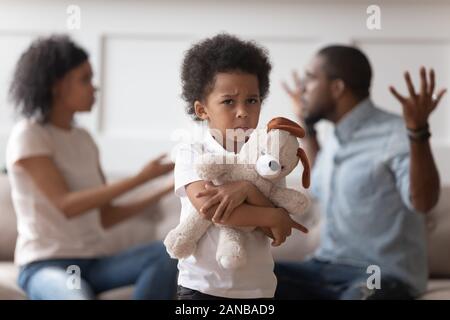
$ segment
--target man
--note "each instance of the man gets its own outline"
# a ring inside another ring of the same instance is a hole
[[[308,66],[304,83],[295,74],[296,89],[283,85],[293,101],[298,115],[308,133],[305,144],[313,169],[311,192],[318,200],[324,212],[320,246],[311,259],[304,262],[279,262],[275,267],[278,283],[276,298],[281,299],[397,299],[417,297],[425,291],[428,274],[424,217],[437,203],[440,190],[439,177],[429,143],[428,118],[444,94],[443,89],[434,97],[435,77],[433,69],[428,74],[424,68],[420,70],[421,81],[420,92],[416,92],[408,72],[404,75],[410,96],[405,98],[392,87],[391,91],[403,106],[403,118],[379,109],[372,103],[369,93],[372,73],[370,64],[366,56],[356,48],[344,46],[328,46],[319,51]],[[316,138],[314,124],[323,118],[335,124],[334,132],[321,149]],[[368,270],[380,274],[380,283],[368,281]]]

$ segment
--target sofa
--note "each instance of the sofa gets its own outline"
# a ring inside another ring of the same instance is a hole
[[[107,231],[104,243],[105,248],[110,254],[120,251],[137,244],[163,239],[166,233],[178,223],[180,205],[176,195],[172,194],[164,198],[157,204],[147,209],[139,215]],[[428,284],[428,291],[420,299],[450,299],[450,252],[447,248],[450,244],[450,186],[443,188],[440,202],[427,218],[430,278]],[[16,284],[18,269],[13,262],[15,243],[17,235],[15,213],[11,202],[10,185],[6,175],[0,173],[0,299],[19,300],[28,298]],[[319,206],[313,205],[310,211],[299,222],[303,223],[310,228],[310,232],[307,236],[299,232],[294,232],[282,246],[272,249],[275,260],[295,260],[300,261],[315,250],[320,240],[319,235],[320,221]],[[139,188],[118,199],[117,201],[127,201],[155,191],[168,177],[162,177]],[[128,286],[105,292],[99,295],[98,299],[106,300],[127,299],[131,297],[133,286]]]

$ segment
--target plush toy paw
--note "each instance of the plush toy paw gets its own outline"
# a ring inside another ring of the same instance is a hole
[[[196,243],[192,240],[187,239],[185,236],[176,229],[172,229],[167,235],[164,241],[164,245],[166,246],[166,249],[171,258],[176,259],[180,259],[185,258],[191,255],[195,252],[196,248]]]
[[[290,198],[290,206],[295,210],[292,210],[291,214],[298,215],[302,215],[307,209],[310,205],[310,202],[308,198],[302,194],[303,193],[298,192],[298,196]]]

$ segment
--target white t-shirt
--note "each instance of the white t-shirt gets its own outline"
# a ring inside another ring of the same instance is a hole
[[[273,271],[274,265],[269,239],[265,236],[263,232],[258,230],[248,233],[245,243],[247,255],[247,262],[245,266],[235,270],[228,270],[221,267],[217,262],[215,256],[220,228],[212,225],[198,242],[195,254],[185,259],[181,259],[178,264],[179,273],[178,284],[184,287],[199,291],[206,294],[228,298],[270,298],[274,296],[277,282]],[[185,186],[193,182],[202,180],[197,174],[193,164],[195,160],[202,152],[219,153],[226,152],[222,146],[207,132],[204,139],[201,143],[183,145],[179,150],[176,159],[174,175],[176,195],[181,199],[181,220],[192,210],[195,210],[185,192]]]
[[[104,235],[97,208],[70,219],[66,218],[62,212],[56,208],[36,186],[25,170],[15,164],[18,160],[36,156],[49,156],[54,162],[64,178],[69,190],[74,191],[99,186],[103,183],[98,164],[98,150],[94,141],[86,131],[75,126],[70,130],[60,129],[50,124],[42,125],[31,120],[22,120],[14,126],[7,145],[7,168],[12,191],[12,199],[17,217],[18,236],[15,253],[15,264],[24,265],[33,261],[57,258],[83,258],[97,256],[103,254],[102,240]]]

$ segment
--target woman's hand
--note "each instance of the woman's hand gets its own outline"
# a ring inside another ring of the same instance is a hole
[[[248,196],[248,193],[252,185],[249,181],[236,181],[217,186],[208,182],[205,186],[206,190],[203,191],[196,194],[196,197],[210,196],[210,199],[201,207],[200,212],[208,219],[212,217],[212,221],[216,223],[223,223],[227,221],[234,209],[244,203]],[[209,210],[218,205],[215,211]]]
[[[137,176],[138,180],[142,183],[146,182],[152,179],[170,172],[172,171],[174,167],[174,163],[163,163],[166,157],[166,154],[164,154],[151,161],[139,172]]]
[[[105,229],[115,225],[138,214],[145,212],[145,209],[161,200],[163,197],[173,192],[174,186],[173,178],[167,183],[154,193],[151,194],[144,197],[125,204],[115,205],[111,205],[109,204],[101,208],[101,221],[102,225]]]
[[[403,111],[403,115],[406,126],[408,129],[415,130],[422,129],[427,126],[429,116],[434,110],[445,93],[447,89],[441,89],[436,96],[434,95],[435,83],[435,74],[433,69],[430,70],[429,77],[429,81],[427,78],[426,69],[421,66],[420,71],[421,84],[419,94],[416,93],[409,72],[405,72],[404,76],[410,96],[406,97],[400,95],[394,87],[390,85],[390,91],[402,105]]]

